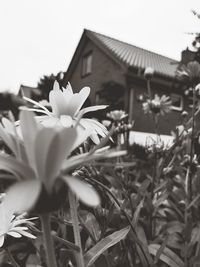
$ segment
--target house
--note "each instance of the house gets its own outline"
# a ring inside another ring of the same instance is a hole
[[[38,88],[34,87],[32,87],[24,85],[20,85],[19,91],[18,94],[19,97],[27,97],[32,99],[36,99],[36,101],[38,97],[39,99],[41,95],[41,91]]]
[[[152,118],[149,114],[144,115],[142,108],[141,99],[142,95],[147,93],[147,88],[146,81],[143,74],[146,67],[152,67],[155,72],[151,83],[153,94],[163,95],[164,94],[170,96],[173,104],[173,111],[160,119],[159,126],[159,130],[161,134],[169,134],[176,125],[181,123],[181,112],[184,108],[184,94],[181,90],[180,84],[176,77],[176,70],[179,62],[175,60],[155,53],[95,32],[85,29],[83,33],[67,70],[64,76],[63,85],[66,86],[68,81],[72,84],[73,90],[78,92],[83,87],[88,85],[91,89],[90,100],[91,104],[106,104],[105,93],[107,89],[107,95],[115,101],[118,96],[123,100],[120,107],[125,109],[129,114],[130,119],[135,121],[134,130],[145,132],[154,132],[154,124]]]

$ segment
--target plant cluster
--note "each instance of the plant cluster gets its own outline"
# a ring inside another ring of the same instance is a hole
[[[166,144],[159,134],[159,118],[171,111],[171,100],[166,96],[157,96],[152,93],[151,82],[154,72],[151,68],[146,69],[145,76],[147,83],[147,94],[143,104],[144,112],[153,117],[155,124],[156,139],[147,139],[145,148],[136,145],[129,146],[129,133],[135,124],[129,121],[126,113],[120,109],[107,113],[107,119],[101,123],[94,119],[86,118],[87,112],[106,109],[105,105],[82,108],[90,92],[87,86],[75,95],[69,83],[64,89],[55,81],[53,89],[49,94],[49,108],[39,102],[25,98],[32,106],[21,108],[19,121],[14,121],[12,115],[2,119],[0,126],[0,136],[3,142],[0,155],[0,174],[1,184],[0,207],[0,266],[37,266],[60,267],[64,266],[79,267],[118,267],[122,266],[133,267],[166,267],[195,267],[200,263],[200,141],[195,119],[200,111],[196,99],[199,93],[199,86],[197,76],[197,68],[196,63],[182,70],[181,76],[187,79],[192,89],[193,105],[191,118],[186,111],[182,113],[183,123],[173,130],[173,144]]]

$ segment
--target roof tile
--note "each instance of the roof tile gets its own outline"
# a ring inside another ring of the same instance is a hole
[[[90,35],[95,38],[114,55],[124,64],[128,67],[135,67],[144,69],[147,67],[151,67],[154,69],[155,73],[165,76],[173,78],[175,77],[176,70],[179,62],[175,60],[158,54],[138,47],[118,40],[92,31],[86,30],[89,34]]]

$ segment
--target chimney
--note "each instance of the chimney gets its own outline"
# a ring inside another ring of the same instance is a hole
[[[181,63],[185,65],[187,65],[190,61],[194,61],[196,56],[196,53],[188,49],[188,46],[187,49],[182,51],[181,59]]]

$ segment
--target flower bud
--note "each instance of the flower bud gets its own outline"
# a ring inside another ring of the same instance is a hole
[[[199,94],[200,96],[200,83],[196,85],[195,90],[198,96]]]
[[[151,105],[150,103],[151,111],[155,113],[159,113],[161,108],[161,103],[160,102],[155,100],[154,98],[152,101],[151,99]]]
[[[187,96],[188,96],[190,92],[188,89],[187,90],[186,89],[184,93],[186,97]]]
[[[188,112],[187,111],[183,111],[181,114],[182,119],[183,118],[186,118],[188,116]]]
[[[147,80],[152,78],[154,74],[154,69],[150,67],[147,67],[144,72],[144,76]]]
[[[129,123],[127,126],[128,130],[131,130],[133,128],[133,124]]]

